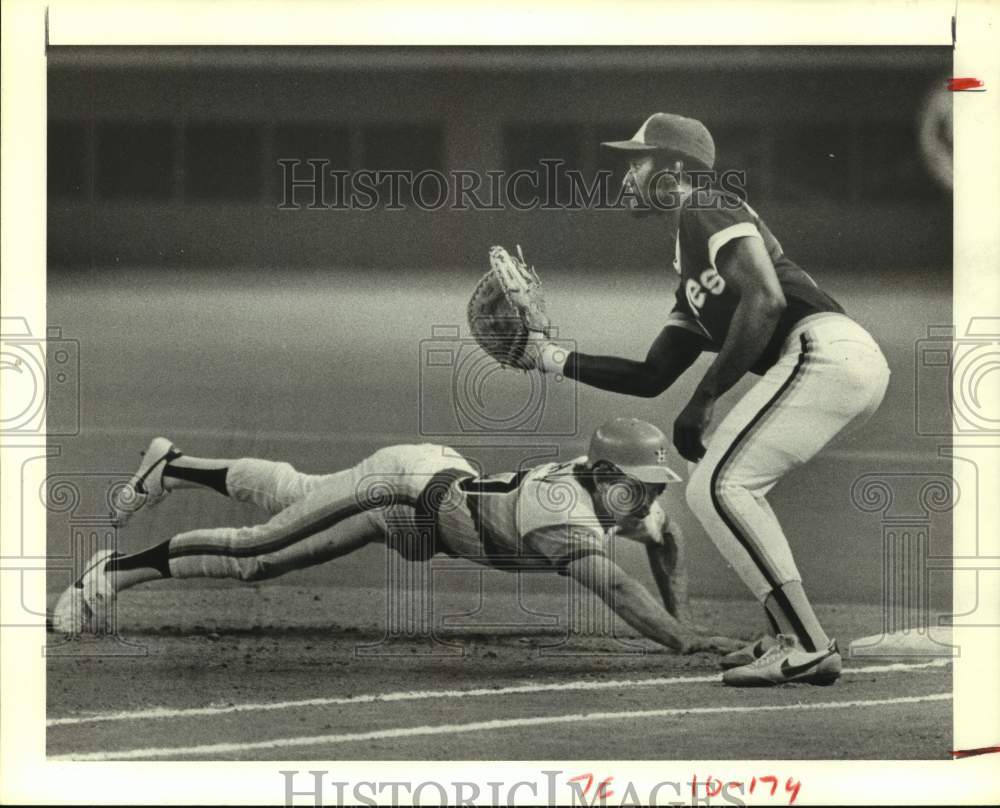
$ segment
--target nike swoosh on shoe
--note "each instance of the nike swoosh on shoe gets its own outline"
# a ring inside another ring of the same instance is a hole
[[[804,663],[793,665],[790,664],[788,659],[783,660],[780,667],[782,673],[789,678],[796,676],[807,671],[833,655],[837,652],[831,649],[822,656]]]

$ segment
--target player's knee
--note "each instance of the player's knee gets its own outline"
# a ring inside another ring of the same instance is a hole
[[[305,492],[305,483],[310,477],[299,472],[290,463],[248,458],[242,458],[232,462],[227,477],[227,486],[231,496],[238,501],[252,502],[275,514],[303,496]]]
[[[740,509],[739,503],[744,502],[750,492],[746,485],[740,482],[729,480],[724,481],[715,481],[711,488],[711,497],[714,508],[716,502],[728,511]]]
[[[727,504],[736,502],[746,496],[747,490],[743,484],[737,481],[719,479],[715,477],[713,468],[700,466],[692,473],[685,491],[685,498],[690,509],[703,524],[716,517],[719,506],[728,509]]]
[[[267,558],[263,556],[256,556],[240,559],[239,564],[240,580],[247,582],[253,582],[275,577],[280,574],[277,566],[269,562]]]
[[[270,536],[265,525],[255,525],[227,529],[226,543],[229,553],[241,557],[251,558],[253,555],[245,555],[253,552],[254,548],[266,542]]]
[[[282,506],[286,507],[305,496],[307,483],[309,476],[299,472],[288,462],[278,462],[274,471],[275,486],[275,497]]]

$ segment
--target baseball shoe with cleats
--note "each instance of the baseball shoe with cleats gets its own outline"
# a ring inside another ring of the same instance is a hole
[[[842,661],[835,639],[831,641],[827,649],[811,652],[802,649],[794,635],[778,635],[776,644],[757,659],[748,664],[727,670],[723,675],[723,683],[730,686],[749,687],[763,687],[791,683],[805,683],[817,685],[829,685],[834,683],[841,673]]]
[[[764,653],[777,644],[776,638],[770,635],[765,635],[741,649],[724,656],[720,662],[720,667],[725,670],[750,664],[761,657]]]
[[[156,437],[150,443],[145,452],[141,453],[142,460],[137,470],[126,484],[113,491],[111,498],[111,522],[116,527],[123,527],[131,518],[133,514],[144,507],[155,505],[164,499],[169,492],[163,485],[163,471],[168,463],[181,456],[180,450],[165,437]]]
[[[51,628],[55,631],[73,635],[85,633],[100,634],[109,633],[113,630],[112,607],[116,593],[112,582],[105,572],[105,563],[120,553],[109,550],[101,550],[93,555],[84,573],[62,593],[51,615]]]

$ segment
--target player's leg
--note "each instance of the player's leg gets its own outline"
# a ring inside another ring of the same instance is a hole
[[[318,475],[302,473],[287,463],[254,458],[224,459],[209,459],[180,454],[163,467],[163,487],[171,491],[180,488],[210,488],[240,501],[251,503],[275,515],[310,494],[318,486],[340,490],[353,487],[358,498],[365,501],[384,500],[386,506],[397,504],[411,504],[419,495],[423,486],[438,469],[456,466],[467,467],[466,460],[449,448],[430,444],[389,446],[377,451],[350,468],[332,474]]]
[[[320,564],[348,554],[373,541],[381,541],[384,537],[381,528],[369,512],[361,511],[346,515],[331,508],[304,509],[294,521],[274,520],[257,526],[202,529],[181,533],[143,552],[111,559],[105,567],[105,573],[113,575],[116,592],[150,580],[165,578],[207,577],[254,581],[277,577],[290,571]]]
[[[770,431],[756,434],[742,452],[729,453],[730,448],[738,445],[739,435],[774,395],[773,379],[764,378],[729,413],[710,440],[705,456],[692,473],[686,491],[688,504],[720,551],[764,608],[771,626],[778,633],[796,634],[811,648],[824,647],[829,641],[801,589],[801,578],[786,538],[773,512],[764,502],[762,489],[768,489],[791,467],[779,446],[766,439],[771,437]]]
[[[414,512],[419,510],[425,487],[434,487],[441,469],[471,469],[459,455],[440,446],[387,446],[348,469],[325,476],[300,474],[287,464],[248,458],[227,462],[226,489],[231,496],[277,512],[267,523],[248,527],[228,527],[196,530],[178,535],[144,552],[110,560],[105,570],[116,575],[116,591],[162,577],[225,577],[248,581],[275,577],[289,571],[322,563],[352,552],[371,541],[385,541],[388,520],[397,531],[416,534]],[[185,475],[191,467],[172,462],[173,474]]]
[[[111,495],[112,521],[118,527],[123,527],[138,510],[155,505],[176,489],[205,489],[258,505],[269,513],[276,513],[302,497],[322,478],[296,471],[290,464],[252,458],[227,459],[205,458],[184,454],[166,438],[158,437],[151,441],[136,472],[126,484],[114,490]]]
[[[687,489],[688,502],[724,556],[763,605],[773,626],[782,633],[797,635],[805,649],[823,649],[828,640],[805,595],[800,576],[780,525],[764,498],[780,477],[808,460],[848,425],[866,419],[880,403],[889,374],[874,342],[829,339],[806,330],[800,352],[788,354],[755,385],[723,420],[710,442],[705,456],[693,473]]]
[[[435,474],[425,473],[430,458],[432,467],[456,463],[454,459],[444,456],[438,461],[432,447],[389,447],[372,455],[350,469],[326,476],[302,475],[286,464],[247,458],[205,468],[173,464],[183,476],[191,467],[198,471],[226,469],[225,493],[279,511],[265,524],[239,528],[228,527],[196,530],[178,535],[138,553],[118,557],[107,550],[97,555],[81,579],[66,591],[57,605],[52,621],[58,630],[79,631],[80,616],[92,612],[98,624],[118,591],[146,582],[171,577],[216,577],[252,581],[278,576],[288,571],[322,563],[351,552],[372,541],[386,540],[386,513],[394,513],[393,525],[406,527],[415,520],[400,518],[403,512],[411,513],[420,507],[424,486],[434,482]],[[403,530],[405,541],[415,534],[415,530]]]
[[[107,550],[97,553],[80,579],[62,594],[53,612],[52,623],[55,630],[70,633],[85,631],[103,632],[109,624],[110,608],[119,592],[146,582],[168,578],[210,577],[257,581],[325,562],[349,553],[371,542],[384,540],[383,524],[357,500],[353,486],[320,486],[264,523],[248,527],[226,527],[195,530],[179,534],[140,552],[122,556]]]
[[[335,514],[303,510],[299,519],[283,524],[277,517],[266,524],[251,527],[202,529],[180,534],[138,553],[118,557],[111,551],[100,551],[78,582],[65,591],[53,613],[53,628],[72,634],[87,631],[102,632],[109,623],[111,606],[120,591],[148,582],[168,578],[213,577],[249,581],[259,581],[337,558],[384,537],[381,527],[370,512],[360,512],[334,521]],[[319,525],[311,519],[327,520]],[[297,507],[293,505],[279,517]]]
[[[117,591],[149,581],[170,577],[227,577],[243,580],[258,580],[327,561],[350,552],[367,543],[384,538],[384,523],[375,516],[384,503],[370,496],[362,481],[371,476],[373,458],[380,460],[380,452],[349,470],[323,476],[301,474],[287,464],[248,458],[234,460],[179,462],[177,456],[160,465],[156,479],[175,479],[212,488],[239,499],[253,502],[276,514],[266,523],[242,528],[225,527],[197,530],[175,536],[140,552],[122,556],[107,550],[97,552],[82,576],[62,594],[53,613],[53,627],[61,631],[100,630]],[[218,488],[208,478],[198,483],[192,477],[211,472]]]
[[[115,586],[118,590],[161,577],[228,577],[246,581],[259,580],[324,562],[349,553],[374,540],[384,539],[384,522],[377,513],[398,498],[392,483],[394,468],[391,449],[378,452],[349,469],[323,476],[302,474],[286,463],[247,458],[229,461],[205,461],[183,457],[171,463],[164,475],[189,482],[204,471],[225,470],[225,493],[238,500],[251,502],[275,514],[268,522],[248,527],[226,527],[196,530],[180,534],[140,553],[113,559],[106,569],[117,574]],[[208,462],[227,464],[207,467]]]

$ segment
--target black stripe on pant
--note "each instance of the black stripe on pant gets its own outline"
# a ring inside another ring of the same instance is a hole
[[[711,475],[710,490],[713,506],[720,517],[749,555],[771,587],[772,593],[778,606],[789,619],[800,638],[808,635],[791,604],[781,589],[781,583],[769,567],[754,539],[742,530],[737,521],[727,511],[719,495],[719,481],[728,464],[768,413],[778,406],[795,381],[801,377],[808,356],[810,345],[804,333],[800,337],[801,348],[797,363],[789,376],[768,402],[764,405],[740,432],[724,454]]]
[[[373,508],[356,497],[351,503],[325,514],[314,520],[266,542],[237,547],[222,546],[218,544],[195,544],[171,549],[170,558],[204,555],[218,555],[241,558],[276,553],[302,540],[332,527],[346,519]],[[437,521],[437,511],[447,489],[455,480],[472,475],[467,471],[456,469],[445,469],[432,476],[417,498],[397,495],[391,504],[414,507],[417,516]],[[375,507],[384,507],[384,503],[378,503]]]

